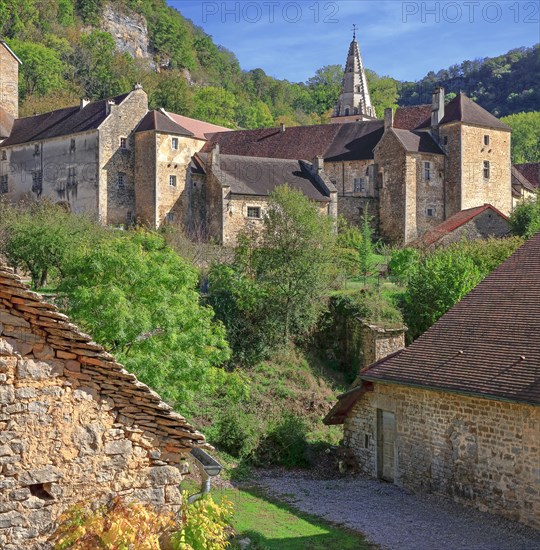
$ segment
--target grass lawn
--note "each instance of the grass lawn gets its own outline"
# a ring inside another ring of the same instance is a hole
[[[286,504],[267,497],[260,489],[250,488],[245,490],[227,489],[221,491],[214,489],[214,497],[218,502],[220,493],[233,503],[235,511],[235,516],[233,525],[240,538],[247,537],[252,541],[255,550],[368,550],[375,547],[365,541],[362,536],[349,530],[332,525],[320,519],[298,511]]]

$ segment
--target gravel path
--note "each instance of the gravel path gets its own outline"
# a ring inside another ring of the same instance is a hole
[[[515,523],[465,507],[446,499],[432,495],[419,496],[411,494],[393,485],[363,478],[323,480],[310,478],[304,474],[270,471],[259,471],[255,482],[273,495],[294,504],[297,509],[361,532],[368,540],[384,549],[401,550],[540,550],[540,533]]]

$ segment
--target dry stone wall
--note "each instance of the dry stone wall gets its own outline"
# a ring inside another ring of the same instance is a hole
[[[394,412],[396,421],[394,479],[396,484],[414,491],[429,491],[450,495],[457,501],[525,523],[536,528],[540,528],[540,407],[529,405],[415,388],[394,384],[375,383],[373,390],[364,393],[349,414],[344,426],[344,445],[353,450],[363,472],[373,477],[377,477],[377,410]]]
[[[204,438],[145,385],[141,383],[48,303],[42,301],[38,295],[27,290],[13,273],[0,267],[0,547],[9,550],[24,548],[47,548],[46,540],[60,514],[73,503],[85,499],[101,503],[116,495],[153,504],[167,510],[177,510],[181,502],[179,484],[187,468],[186,457],[192,447],[204,445]]]

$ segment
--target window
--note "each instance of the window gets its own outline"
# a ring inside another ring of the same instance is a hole
[[[166,216],[166,221],[169,223],[171,223],[175,221],[175,213],[173,212],[168,212]]]
[[[179,143],[178,138],[172,138],[172,149],[174,150],[178,150],[178,147]]]
[[[38,196],[41,195],[42,191],[42,174],[41,170],[37,170],[32,173],[32,192],[36,193]]]
[[[261,209],[260,207],[256,207],[248,206],[247,209],[247,217],[250,218],[257,219],[261,218]]]
[[[435,215],[435,207],[429,207],[426,209],[426,213],[427,217],[434,217]]]
[[[490,162],[488,161],[484,161],[483,164],[483,175],[484,179],[489,179],[490,177]]]
[[[365,191],[365,179],[363,178],[355,178],[354,181],[354,193],[359,193]]]
[[[75,139],[71,139],[70,144],[70,152],[75,152],[76,148],[76,144]]]
[[[121,139],[120,137],[120,148],[123,149],[127,149],[127,138],[122,137]]]
[[[431,167],[430,162],[424,162],[424,179],[425,181],[429,181],[431,178]]]
[[[177,185],[177,176],[175,175],[170,175],[169,178],[169,185],[172,187],[176,187]]]
[[[133,215],[132,211],[127,211],[126,217],[127,225],[132,225],[133,221]]]
[[[2,151],[1,155],[1,159],[3,160],[7,160],[7,153],[4,149],[4,151]]]
[[[76,167],[71,167],[69,168],[68,169],[68,173],[67,182],[68,188],[77,186],[76,175]]]
[[[490,136],[488,135],[484,135],[484,145],[487,146],[490,144]]]
[[[444,135],[446,136],[443,136],[442,141],[443,141],[443,145],[448,145],[448,136]]]
[[[40,154],[40,145],[38,144],[37,143],[34,147],[34,154],[37,156],[41,155]]]
[[[123,188],[125,187],[126,179],[126,174],[119,171],[117,179],[117,184],[119,188]]]
[[[8,193],[8,176],[6,175],[2,175],[4,176],[0,176],[0,194],[4,194]]]

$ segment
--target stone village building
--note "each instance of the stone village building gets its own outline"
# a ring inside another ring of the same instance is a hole
[[[12,271],[0,265],[0,547],[5,550],[20,550],[24,548],[49,548],[44,544],[54,527],[58,516],[73,504],[84,500],[102,504],[116,495],[154,505],[164,511],[177,511],[181,503],[180,483],[188,469],[187,457],[192,449],[206,446],[204,437],[150,389],[83,333],[53,306],[28,289]]]
[[[13,202],[26,198],[48,198],[76,212],[89,212],[105,224],[126,225],[138,222],[155,227],[171,221],[221,244],[234,244],[239,230],[260,225],[270,193],[278,185],[287,183],[301,189],[332,217],[343,216],[352,224],[359,224],[364,213],[373,216],[378,235],[390,242],[409,243],[460,211],[489,203],[508,216],[515,201],[528,197],[533,188],[524,174],[510,169],[510,128],[462,94],[445,105],[443,89],[435,90],[432,105],[397,108],[395,115],[386,111],[384,120],[376,120],[356,36],[349,47],[341,94],[329,125],[233,131],[161,110],[149,111],[147,94],[139,85],[123,96],[94,102],[83,100],[78,106],[18,119],[18,57],[0,40],[0,195]],[[220,159],[220,168],[212,159]]]
[[[352,451],[362,472],[413,491],[443,493],[459,502],[540,528],[540,232],[520,248],[410,346],[394,352],[363,369],[351,390],[341,396],[325,419],[326,424],[344,424],[343,445]]]

